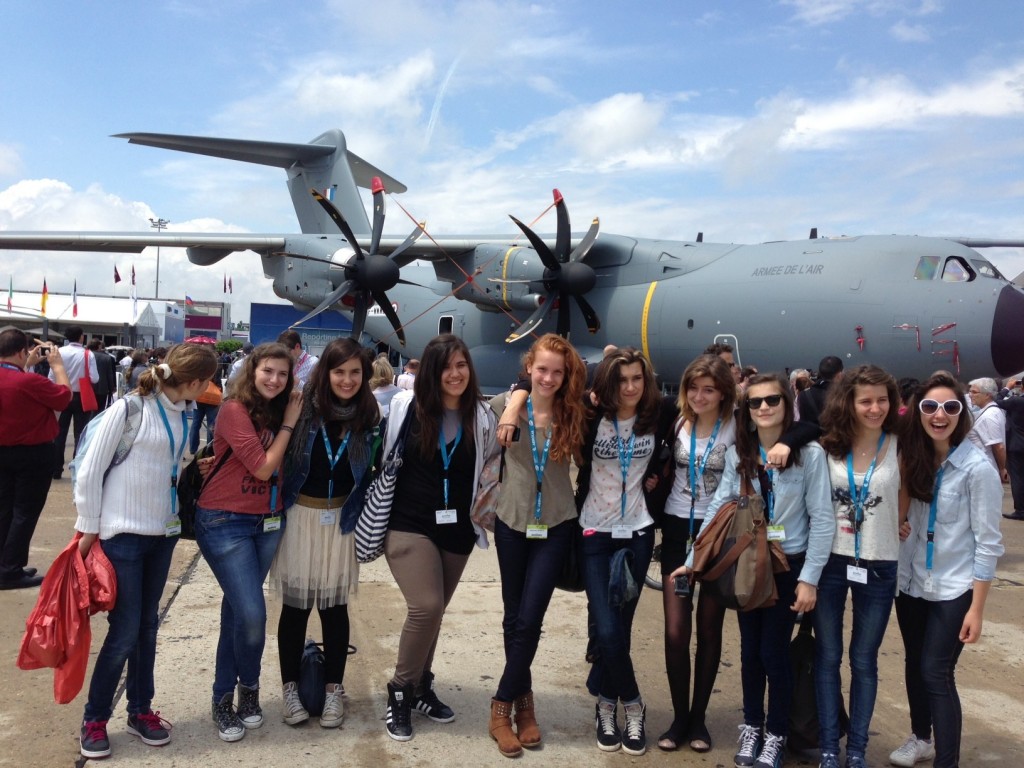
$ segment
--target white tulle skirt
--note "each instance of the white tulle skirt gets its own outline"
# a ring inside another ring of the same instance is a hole
[[[341,604],[347,604],[349,596],[358,590],[359,563],[356,558],[354,533],[342,534],[339,524],[321,525],[321,515],[325,510],[313,508],[297,503],[287,511],[285,530],[270,571],[270,583],[285,605],[305,609],[313,607],[326,608]],[[332,510],[336,520],[340,519],[340,505]]]

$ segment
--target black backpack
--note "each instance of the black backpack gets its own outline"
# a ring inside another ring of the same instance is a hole
[[[205,479],[201,475],[198,463],[200,459],[207,458],[213,455],[213,443],[207,443],[190,461],[178,479],[177,486],[178,512],[181,523],[181,532],[180,537],[184,539],[195,540],[195,519],[198,500],[204,487],[223,465],[232,452],[230,446],[224,453]]]

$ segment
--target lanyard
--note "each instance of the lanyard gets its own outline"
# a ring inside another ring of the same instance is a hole
[[[774,506],[775,502],[774,485],[774,469],[765,469],[769,480],[769,489],[767,495],[767,512],[769,525],[773,524],[774,516]],[[759,445],[759,451],[762,462],[766,465],[768,464],[766,453],[763,447]]]
[[[0,367],[6,368],[11,370],[20,372],[21,373],[25,373],[24,369],[18,366],[9,363],[3,362],[5,363],[0,363]]]
[[[620,519],[624,519],[627,505],[627,480],[629,468],[634,454],[636,433],[632,432],[627,445],[619,434],[617,418],[613,418],[613,424],[616,435],[616,443],[622,479],[621,494],[621,510]]]
[[[452,458],[461,440],[463,428],[460,421],[451,452],[448,452],[446,444],[443,422],[443,419],[439,430],[439,449],[441,454],[444,472],[444,479],[443,483],[444,493],[444,507],[447,511],[449,507],[449,469]]]
[[[551,439],[551,427],[548,427],[542,453],[538,455],[535,420],[531,394],[527,401],[528,425],[536,482],[535,518],[539,522],[541,518],[542,492],[542,481],[548,458]]]
[[[699,494],[698,489],[698,482],[701,481],[706,468],[706,464],[714,445],[722,423],[721,416],[716,422],[703,455],[699,462],[699,467],[695,465],[697,424],[695,420],[691,428],[690,441],[689,464],[689,475],[691,502],[689,528],[689,544],[691,547],[694,538],[695,518],[695,504]]]
[[[938,496],[946,465],[946,461],[953,449],[952,447],[943,462],[937,470],[933,490],[933,496],[930,505],[927,533],[926,556],[926,570],[930,573],[933,567],[934,541],[934,534],[937,515]]]
[[[168,436],[171,460],[172,464],[170,484],[171,516],[177,515],[177,485],[178,471],[186,440],[187,430],[187,418],[185,412],[181,411],[182,429],[182,440],[176,451],[174,435],[165,409],[157,395],[155,399]]]
[[[858,493],[854,477],[853,464],[854,460],[852,450],[847,456],[847,468],[849,491],[854,510],[855,562],[859,566],[860,544],[860,533],[861,525],[864,519],[864,506],[868,498],[869,490],[869,485],[875,469],[878,456],[883,446],[886,436],[884,432],[880,435],[875,454],[865,475],[863,484]]]
[[[331,508],[331,500],[333,496],[334,474],[334,469],[346,447],[349,441],[351,434],[351,430],[347,431],[336,452],[332,455],[331,448],[326,429],[326,425],[321,424],[321,432],[331,473],[329,478],[328,493],[328,508]]]

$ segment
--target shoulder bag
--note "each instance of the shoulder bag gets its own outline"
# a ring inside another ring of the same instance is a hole
[[[383,552],[384,542],[395,492],[398,471],[401,467],[405,441],[411,424],[414,404],[410,403],[409,409],[401,426],[401,430],[391,450],[367,490],[363,507],[355,527],[355,544],[357,560],[361,563],[369,563],[380,557]]]

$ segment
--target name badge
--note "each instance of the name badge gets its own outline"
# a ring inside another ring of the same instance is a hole
[[[280,515],[264,518],[263,523],[263,532],[272,532],[280,530],[282,522],[282,519]]]
[[[776,541],[781,542],[786,540],[785,529],[783,525],[769,525],[767,531],[767,537],[769,541]]]
[[[931,574],[929,573],[925,579],[924,584],[924,591],[927,593],[932,593],[935,591],[934,582]]]
[[[175,515],[168,522],[165,527],[165,536],[170,537],[179,536],[182,531],[182,525],[179,517]]]
[[[548,526],[541,524],[531,524],[527,526],[526,534],[526,538],[529,539],[545,540],[548,536]]]
[[[435,513],[436,523],[440,525],[445,524],[453,524],[457,522],[457,509],[438,509]]]
[[[867,584],[868,580],[868,572],[866,568],[851,565],[847,565],[847,577],[850,582],[863,584]]]
[[[631,539],[633,531],[631,526],[620,524],[612,525],[612,539]]]
[[[322,510],[320,513],[320,524],[324,526],[335,525],[337,521],[337,513],[333,510]]]

